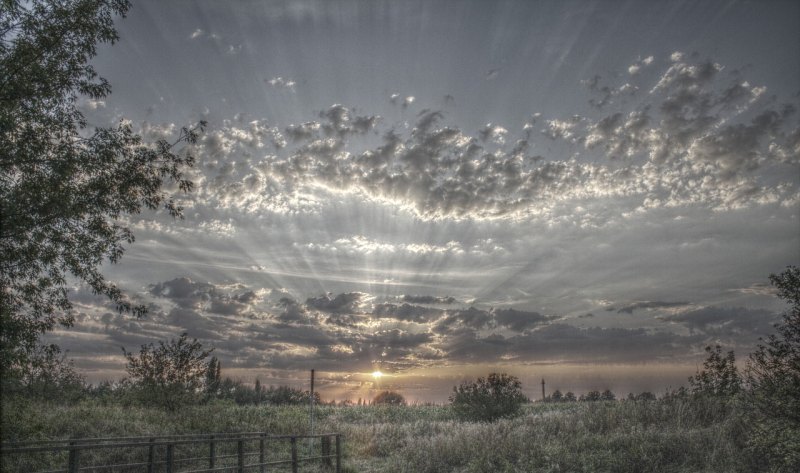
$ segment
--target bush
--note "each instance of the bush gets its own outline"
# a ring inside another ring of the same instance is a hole
[[[406,401],[402,395],[396,392],[390,391],[383,391],[376,396],[373,400],[373,404],[392,405],[405,405]]]
[[[751,445],[768,464],[769,469],[776,471],[800,471],[800,269],[792,265],[779,275],[770,275],[771,284],[778,290],[777,295],[791,305],[783,315],[783,319],[776,327],[778,334],[769,336],[751,355],[747,365],[746,376],[750,389],[745,398],[753,415]]]
[[[730,398],[740,392],[741,388],[741,379],[736,368],[734,352],[730,350],[724,357],[719,344],[713,349],[707,346],[705,349],[708,354],[708,358],[704,361],[703,370],[699,371],[695,376],[689,378],[689,383],[693,394],[725,398]]]
[[[195,339],[189,343],[187,334],[183,333],[177,340],[173,339],[169,343],[159,342],[159,348],[151,344],[142,346],[138,357],[122,349],[128,361],[126,369],[142,402],[160,406],[172,411],[183,405],[197,403],[201,398],[200,393],[207,370],[205,359],[211,351],[204,351],[201,344]]]
[[[527,398],[523,394],[521,390],[521,383],[518,378],[504,373],[490,373],[487,378],[480,378],[475,382],[464,382],[459,386],[453,388],[454,392],[449,398],[453,409],[460,418],[469,420],[490,422],[503,417],[512,417],[518,414],[523,403],[527,402]]]

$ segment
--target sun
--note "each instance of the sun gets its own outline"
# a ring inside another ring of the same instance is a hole
[[[372,374],[372,376],[376,379],[380,379],[383,375],[384,374],[380,371],[374,371]]]

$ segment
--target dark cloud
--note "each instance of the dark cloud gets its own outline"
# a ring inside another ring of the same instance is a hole
[[[421,306],[404,303],[400,305],[385,303],[375,305],[372,312],[373,316],[380,317],[398,319],[396,320],[424,323],[437,319],[445,312],[440,309]]]
[[[432,329],[435,333],[442,334],[449,334],[465,330],[474,331],[489,328],[493,322],[493,318],[490,312],[472,307],[467,309],[457,310],[448,310],[443,318],[436,322]]]
[[[154,284],[149,288],[152,295],[169,299],[184,308],[196,308],[206,303],[210,298],[209,294],[214,290],[214,286],[207,283],[197,283],[186,277],[180,277],[169,281]]]
[[[642,309],[660,309],[682,307],[689,305],[689,302],[678,302],[656,301],[637,301],[617,309],[617,313],[622,313],[633,314],[634,311]],[[605,310],[611,311],[616,308],[612,307]]]
[[[774,324],[780,319],[779,315],[773,312],[761,309],[751,309],[742,307],[728,308],[711,306],[662,317],[663,320],[679,323],[693,331],[697,331],[716,336],[743,336],[750,340],[774,333]]]
[[[496,309],[492,311],[497,325],[508,328],[514,331],[520,332],[534,328],[558,317],[546,316],[536,312],[521,311],[513,309]]]
[[[597,327],[581,328],[565,324],[551,324],[523,334],[509,337],[494,334],[481,338],[473,331],[464,331],[444,339],[436,346],[446,353],[446,358],[454,362],[463,362],[484,360],[551,361],[598,362],[612,362],[616,361],[674,359],[677,347],[682,347],[685,353],[688,347],[704,343],[705,337],[699,335],[681,336],[670,332],[641,329],[604,328]]]
[[[286,323],[309,324],[313,324],[317,321],[308,312],[303,305],[288,297],[282,297],[277,304],[283,309],[275,318],[280,321]]]
[[[359,292],[337,294],[334,298],[329,294],[307,299],[305,303],[307,308],[329,313],[338,313],[353,312],[357,311],[364,294]]]
[[[404,295],[401,299],[405,302],[413,304],[452,304],[456,302],[456,298],[449,296],[441,296],[419,295]]]
[[[211,284],[195,282],[185,277],[180,277],[172,280],[155,284],[149,287],[150,293],[155,296],[169,299],[182,308],[189,309],[198,309],[202,308],[210,312],[223,315],[238,315],[247,311],[254,304],[258,302],[258,297],[254,291],[245,291],[238,294]]]

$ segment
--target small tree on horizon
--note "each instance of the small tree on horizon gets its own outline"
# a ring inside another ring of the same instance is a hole
[[[699,371],[693,376],[689,378],[689,383],[692,394],[726,398],[729,398],[741,392],[742,382],[735,363],[735,356],[733,351],[729,351],[726,355],[723,355],[721,346],[717,345],[713,348],[708,345],[705,349],[708,356],[703,365],[703,369]]]
[[[474,382],[464,382],[459,386],[453,388],[453,393],[449,398],[452,407],[458,416],[465,419],[490,422],[499,418],[516,416],[524,403],[528,401],[527,397],[522,393],[521,383],[517,377],[502,373],[491,373],[485,378],[479,378]]]
[[[396,392],[392,391],[383,391],[378,394],[373,400],[373,404],[386,405],[406,405],[406,401],[402,395]]]
[[[126,370],[131,380],[139,390],[142,402],[163,407],[170,411],[174,411],[182,405],[192,404],[198,401],[208,367],[205,360],[214,349],[204,350],[201,344],[195,339],[188,341],[188,333],[183,333],[177,340],[173,339],[167,343],[160,341],[158,348],[154,344],[142,345],[138,356],[121,348],[127,360]]]

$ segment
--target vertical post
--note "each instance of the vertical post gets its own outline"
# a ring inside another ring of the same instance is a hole
[[[542,400],[543,402],[546,401],[545,390],[545,381],[543,378],[541,383],[542,385]]]
[[[340,434],[336,434],[335,438],[336,450],[336,473],[341,473],[341,455],[342,457],[341,448],[341,436]]]
[[[209,450],[209,468],[211,469],[215,468],[216,456],[215,440],[215,436],[211,435],[210,439]]]
[[[290,437],[291,445],[291,458],[292,464],[291,462],[292,473],[298,473],[298,459],[297,452],[296,437]]]
[[[238,473],[244,473],[244,444],[243,446],[244,440],[240,437],[237,442],[238,465]]]
[[[314,410],[315,398],[314,393],[315,371],[314,369],[311,369],[310,386],[310,435],[314,436]],[[309,455],[313,452],[313,437],[309,437],[308,441],[308,445]]]
[[[79,469],[79,451],[77,448],[77,442],[73,441],[68,444],[70,445],[68,463],[68,473],[78,473]]]
[[[327,467],[333,467],[333,462],[331,456],[331,436],[325,436],[321,438],[321,454],[323,458],[323,464]]]
[[[260,436],[259,447],[259,457],[260,469],[260,473],[265,473],[265,464],[264,466],[265,460],[265,434],[262,433]]]
[[[172,473],[174,470],[174,444],[170,443],[166,447],[166,473]]]
[[[155,449],[155,438],[149,438],[148,455],[148,464],[147,473],[154,473]]]

